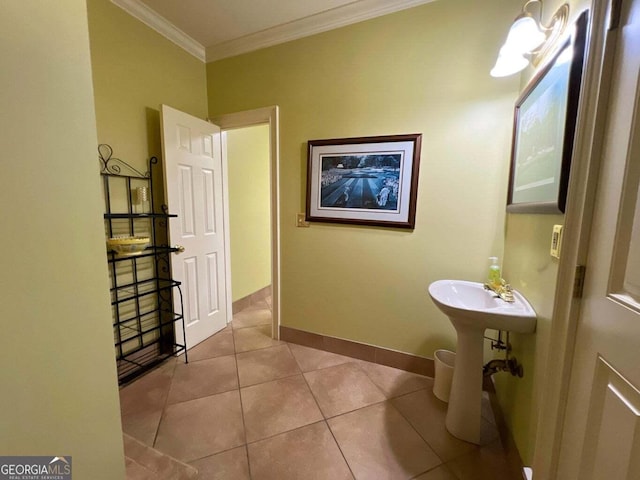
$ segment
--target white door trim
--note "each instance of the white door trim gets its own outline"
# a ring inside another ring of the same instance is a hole
[[[270,142],[269,146],[271,193],[271,243],[272,309],[272,336],[275,340],[280,338],[279,327],[280,321],[280,209],[279,165],[280,161],[279,136],[279,106],[271,106],[257,109],[220,115],[208,120],[219,126],[223,133],[223,165],[225,185],[227,185],[228,162],[226,148],[226,136],[224,132],[228,130],[263,124],[269,124]],[[229,305],[231,305],[231,288],[228,292]],[[227,248],[227,264],[230,265],[229,250]],[[230,273],[228,270],[228,282],[231,286]],[[228,235],[230,226],[224,225]],[[225,193],[228,205],[228,188]],[[226,222],[228,222],[228,215],[225,216]]]
[[[611,32],[609,28],[613,0],[592,0],[589,15],[589,30],[583,77],[583,86],[579,107],[564,227],[562,256],[559,262],[548,354],[545,365],[539,366],[551,374],[543,387],[544,396],[538,424],[533,467],[534,479],[539,480],[556,480],[562,430],[567,404],[568,391],[581,303],[580,299],[574,297],[574,284],[577,266],[586,265],[596,187],[602,150],[603,125],[606,117],[611,63],[615,47],[615,31]],[[581,12],[574,12],[576,16]]]

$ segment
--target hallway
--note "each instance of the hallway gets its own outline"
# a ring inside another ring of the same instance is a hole
[[[200,479],[223,480],[349,479],[494,480],[522,479],[518,472],[510,472],[487,397],[483,405],[483,446],[479,447],[456,439],[446,432],[444,424],[446,404],[433,397],[431,378],[270,338],[271,311],[268,299],[235,314],[231,325],[189,351],[189,365],[180,358],[172,360],[120,390],[123,431],[141,442],[196,468]],[[128,480],[151,478],[138,471],[135,476],[128,463]]]

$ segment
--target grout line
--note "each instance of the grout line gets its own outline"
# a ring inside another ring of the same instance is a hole
[[[448,473],[456,480],[460,480],[458,476],[449,468],[447,466],[445,463],[442,463],[431,468],[412,477],[411,478],[410,480],[414,480],[418,478],[426,473],[428,473],[440,468],[444,469],[447,473]]]
[[[356,479],[356,476],[344,453],[342,448],[330,426],[326,418],[324,421],[329,431],[345,462],[353,478]]]
[[[391,397],[388,396],[385,391],[383,391],[381,387],[374,380],[361,365],[359,362],[354,362],[359,371],[365,375],[365,376],[383,396],[385,400],[389,400]],[[366,363],[370,363],[372,362],[368,362]]]
[[[242,389],[240,385],[239,371],[238,366],[238,353],[236,349],[235,340],[235,336],[233,326],[232,329],[232,337],[234,349],[234,353],[236,369],[236,373],[238,388],[237,388],[240,405],[243,428],[244,438],[244,444],[247,463],[247,467],[250,479],[252,478],[251,469],[251,465],[249,457],[247,438],[247,430],[246,426],[244,408],[242,400]]]
[[[259,324],[242,326],[238,326],[232,327],[234,331],[235,330],[242,330],[247,328],[251,328],[269,326],[270,328],[271,324],[269,323],[261,323]]]
[[[311,423],[303,425],[281,432],[273,434],[263,438],[246,443],[246,446],[252,445],[275,438],[276,437],[300,430],[326,421],[322,418],[321,420],[315,421]]]
[[[293,374],[275,378],[268,380],[263,381],[249,385],[242,385],[238,388],[243,389],[252,388],[274,382],[288,379],[293,378],[297,376],[301,376],[303,372],[300,372]]]
[[[305,372],[302,372],[302,368],[301,370],[301,374],[314,401],[324,420],[326,421],[326,416],[321,407],[316,396],[313,391],[305,374]],[[295,359],[295,354],[294,357]]]
[[[390,402],[390,404],[410,426],[418,435],[425,443],[434,454],[441,461],[440,465],[445,465],[445,461],[436,451],[430,443],[418,430],[413,424],[409,418],[398,408]],[[415,393],[417,392],[411,392],[404,395],[396,397],[394,398],[401,398]],[[436,468],[437,466],[432,467]]]
[[[166,409],[168,405],[168,401],[171,390],[173,384],[173,380],[177,366],[177,361],[178,357],[174,357],[174,364],[173,368],[171,372],[171,377],[164,401],[164,403],[161,412],[160,418],[156,427],[154,436],[153,441],[151,447],[155,448],[161,424],[165,416]]]
[[[313,398],[321,413],[324,418],[323,421],[328,429],[345,462],[354,480],[356,476],[344,453],[342,448],[330,426],[328,422],[329,418],[335,418],[352,412],[345,412],[335,416],[327,418],[327,417],[321,408],[316,397],[316,396],[312,390],[304,371],[302,375]],[[324,368],[313,370],[307,373],[323,370]],[[335,366],[345,365],[344,364],[335,365]],[[352,363],[351,361],[346,363]],[[359,408],[365,408],[364,406]],[[325,367],[328,368],[333,368],[331,367]]]

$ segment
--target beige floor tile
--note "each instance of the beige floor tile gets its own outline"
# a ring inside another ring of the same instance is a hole
[[[252,385],[290,376],[301,373],[301,372],[287,344],[237,354],[238,375],[241,387]]]
[[[198,471],[200,480],[250,480],[247,454],[246,447],[243,446],[192,462],[191,463]]]
[[[409,479],[438,465],[442,462],[412,427],[389,402],[384,402],[333,418],[327,421],[331,430],[355,477],[359,479]]]
[[[500,436],[496,425],[482,417],[481,422],[481,437],[480,442],[481,446],[485,446],[499,440]]]
[[[128,480],[156,480],[156,474],[150,470],[141,465],[129,458],[125,458],[126,478]]]
[[[459,480],[444,464],[419,476],[414,478],[416,480]]]
[[[476,445],[457,439],[446,430],[445,423],[447,404],[437,399],[429,388],[390,400],[400,412],[413,426],[442,460],[446,462],[476,449]]]
[[[417,480],[521,480],[521,473],[509,464],[499,441],[488,397],[483,398],[482,448],[459,440],[449,434],[444,426],[447,405],[434,397],[431,390],[432,380],[391,368],[294,344],[270,339],[270,325],[249,326],[233,330],[230,326],[188,352],[192,363],[184,365],[182,358],[170,360],[120,391],[123,431],[144,443],[200,469],[200,478],[218,480],[304,479],[381,478],[413,478]],[[149,475],[135,460],[127,465],[132,474]],[[336,440],[323,420],[323,414],[334,430]],[[353,465],[350,470],[342,453]],[[240,391],[238,377],[244,386]],[[210,395],[220,389],[227,391]]]
[[[320,369],[347,363],[354,362],[353,358],[340,355],[300,345],[290,343],[289,347],[296,360],[303,372],[307,372]]]
[[[235,355],[219,357],[177,365],[173,377],[167,403],[172,404],[228,391],[238,388],[238,382]]]
[[[291,479],[338,480],[352,480],[353,477],[325,422],[320,422],[248,445],[249,458],[252,480],[287,480]]]
[[[345,364],[305,373],[304,375],[325,417],[328,418],[385,400],[384,394],[376,387],[362,370],[354,363]]]
[[[173,358],[146,374],[120,390],[120,403],[122,415],[127,415],[135,413],[141,413],[158,410],[164,407],[170,387],[174,369],[177,361]]]
[[[497,425],[496,419],[491,406],[491,402],[490,397],[488,392],[484,391],[482,399],[482,409],[481,407],[482,416],[485,420],[494,425]]]
[[[262,299],[254,299],[251,303],[245,310],[252,310],[265,309],[270,310],[270,305],[266,297]]]
[[[322,420],[323,417],[302,375],[296,376],[248,387],[241,389],[241,394],[247,441],[252,442]]]
[[[234,329],[238,329],[263,325],[271,325],[272,321],[272,312],[265,303],[264,308],[250,307],[235,314],[231,323]]]
[[[146,469],[154,473],[153,479],[158,480],[192,480],[198,477],[198,473],[195,468],[153,448],[125,434],[123,437],[124,450],[125,458],[132,460]],[[132,480],[128,476],[126,480]]]
[[[188,462],[226,450],[243,445],[245,440],[241,409],[239,391],[233,391],[167,406],[163,416],[154,447],[184,462]]]
[[[362,361],[359,361],[358,364],[371,380],[380,388],[387,398],[395,397],[423,389],[429,388],[433,388],[433,379],[420,375],[390,367]]]
[[[122,426],[123,432],[131,436],[148,445],[153,445],[161,418],[164,409],[156,409],[158,410],[153,410],[138,412],[122,416]]]
[[[188,357],[190,362],[223,356],[232,355],[235,353],[232,328],[228,327],[223,330],[215,334],[188,351]]]
[[[271,325],[262,325],[262,326],[243,328],[234,331],[235,348],[237,353],[275,346],[284,343],[271,338]]]
[[[508,463],[499,441],[498,441],[484,447],[477,449],[466,455],[459,457],[452,461],[447,463],[447,467],[457,476],[459,480],[522,480],[522,472],[512,469]]]

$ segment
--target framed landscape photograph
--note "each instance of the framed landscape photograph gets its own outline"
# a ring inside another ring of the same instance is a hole
[[[394,227],[413,229],[415,224],[415,215],[422,134],[398,135],[320,140],[310,140],[308,146],[306,221],[310,221]]]
[[[586,11],[579,18],[570,39],[566,41],[548,63],[530,83],[516,102],[507,211],[517,213],[564,213],[572,158],[586,37],[587,17]]]

